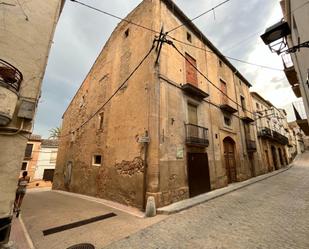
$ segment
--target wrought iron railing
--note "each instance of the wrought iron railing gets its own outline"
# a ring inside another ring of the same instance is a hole
[[[190,145],[193,145],[205,147],[209,146],[208,132],[208,128],[192,124],[185,124],[186,136],[186,143]]]
[[[270,129],[266,127],[264,127],[259,131],[258,136],[266,138],[269,138],[281,144],[286,145],[289,143],[289,139],[285,136],[276,131]]]
[[[22,74],[19,70],[9,63],[1,59],[0,60],[0,85],[1,83],[10,88],[12,88],[17,91],[19,91],[20,87],[20,85],[23,79],[23,75]]]

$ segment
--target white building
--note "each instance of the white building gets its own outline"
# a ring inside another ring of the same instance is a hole
[[[35,184],[40,184],[40,181],[47,181],[52,182],[53,180],[54,170],[55,168],[58,149],[58,140],[44,139],[43,139],[41,143],[41,148],[40,150],[38,159],[34,176],[34,180]],[[35,185],[38,186],[40,185]]]

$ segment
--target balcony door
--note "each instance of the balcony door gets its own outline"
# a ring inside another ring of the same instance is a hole
[[[198,121],[197,106],[193,105],[189,103],[188,104],[188,123],[194,125],[198,125]],[[197,138],[199,134],[198,133],[198,127],[194,126],[190,126],[188,132],[190,135],[190,137],[193,137]]]
[[[210,191],[211,189],[210,179],[209,172],[208,157],[207,153],[188,153],[188,181],[190,198]]]
[[[186,79],[187,83],[188,83],[197,87],[198,86],[197,69],[196,71],[197,65],[196,61],[193,57],[186,53],[185,55],[186,57]]]
[[[222,80],[220,80],[220,88],[222,93],[221,94],[221,103],[222,105],[226,105],[228,104],[227,91],[227,84]]]

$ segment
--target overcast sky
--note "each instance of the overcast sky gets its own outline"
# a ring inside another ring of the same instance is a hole
[[[39,106],[34,129],[34,133],[48,137],[49,129],[60,126],[62,121],[61,117],[91,67],[106,41],[119,21],[113,18],[94,11],[67,0],[56,30],[43,83],[42,96]],[[282,17],[279,0],[232,0],[194,22],[224,55],[263,65],[282,69],[283,67],[280,56],[271,53],[259,37],[267,27],[279,21]],[[231,61],[252,84],[252,91],[257,91],[278,107],[285,107],[290,103],[297,100],[283,72],[272,70]],[[79,0],[93,6],[120,16],[124,17],[139,4],[142,0]],[[176,4],[191,18],[211,8],[224,0],[175,0]]]

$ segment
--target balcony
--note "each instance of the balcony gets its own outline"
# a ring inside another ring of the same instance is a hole
[[[257,148],[256,141],[248,139],[246,140],[247,150],[249,152],[256,152],[257,150]]]
[[[240,118],[244,121],[243,122],[247,123],[251,123],[255,121],[253,115],[247,111],[244,111],[244,115]]]
[[[192,146],[204,147],[208,147],[209,145],[208,132],[208,128],[207,128],[192,124],[185,124],[186,138],[186,144]]]
[[[223,100],[221,106],[220,104],[220,109],[225,112],[230,113],[232,114],[237,112],[237,108],[236,110],[229,102],[231,101],[229,101],[226,99],[227,100]]]
[[[285,136],[275,131],[273,131],[273,139],[277,142],[283,145],[287,145],[289,142],[288,138]]]
[[[262,128],[258,134],[259,137],[269,139],[283,145],[287,145],[289,143],[289,139],[285,136],[281,134],[276,131],[274,131],[266,127]]]
[[[182,91],[183,91],[188,95],[199,100],[203,100],[205,98],[209,96],[209,94],[208,94],[197,87],[189,83],[188,83],[181,86]]]
[[[300,98],[301,96],[300,86],[301,85],[297,84],[293,86],[292,85],[292,89],[296,97]]]
[[[266,127],[263,128],[259,131],[258,136],[264,138],[268,138],[272,139],[272,134],[271,129],[270,129]]]
[[[9,63],[5,61],[0,59],[0,85],[12,90],[12,89],[18,92],[20,88],[20,85],[23,79],[23,75],[22,74],[19,70]]]
[[[291,58],[290,55],[286,55],[286,54],[282,56],[282,59],[284,67],[284,71],[286,76],[288,80],[292,87],[293,86],[298,83],[297,73],[295,69]]]

